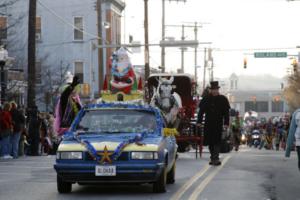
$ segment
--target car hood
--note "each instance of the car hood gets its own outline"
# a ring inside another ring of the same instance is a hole
[[[135,135],[132,134],[128,135],[124,134],[126,135],[118,136],[105,136],[101,135],[97,136],[82,136],[77,139],[84,141],[85,140],[89,141],[94,148],[98,151],[103,151],[105,147],[106,147],[108,151],[115,151],[118,146],[123,142],[127,141],[128,139],[132,139]],[[146,136],[139,144],[135,143],[128,144],[124,149],[123,151],[157,151],[162,141],[163,137],[159,136]],[[58,151],[87,151],[86,147],[82,144],[75,140],[67,140],[62,142],[59,146]]]

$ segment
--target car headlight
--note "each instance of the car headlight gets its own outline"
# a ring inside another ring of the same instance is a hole
[[[158,153],[156,152],[131,152],[131,159],[138,160],[149,160],[158,159]]]
[[[59,159],[82,159],[82,152],[57,152],[56,158]]]

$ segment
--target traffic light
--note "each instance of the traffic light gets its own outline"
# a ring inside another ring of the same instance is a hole
[[[245,70],[247,67],[247,58],[244,58],[243,65]]]

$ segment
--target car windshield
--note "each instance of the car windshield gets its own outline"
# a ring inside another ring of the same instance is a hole
[[[77,131],[87,132],[106,133],[133,133],[146,131],[149,132],[154,132],[157,127],[155,113],[141,110],[117,109],[102,109],[100,110],[87,110],[85,114],[79,123],[76,128]]]

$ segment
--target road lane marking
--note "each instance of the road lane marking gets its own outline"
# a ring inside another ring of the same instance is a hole
[[[205,164],[205,167],[188,181],[169,199],[173,200],[177,200],[180,199],[185,192],[201,177],[211,168],[211,165],[210,167],[208,163],[206,166]]]
[[[196,200],[199,196],[201,193],[212,180],[218,173],[223,167],[226,163],[231,157],[232,156],[228,156],[224,158],[222,162],[222,165],[217,168],[216,169],[216,170],[210,173],[200,184],[193,192],[190,197],[189,200]]]

